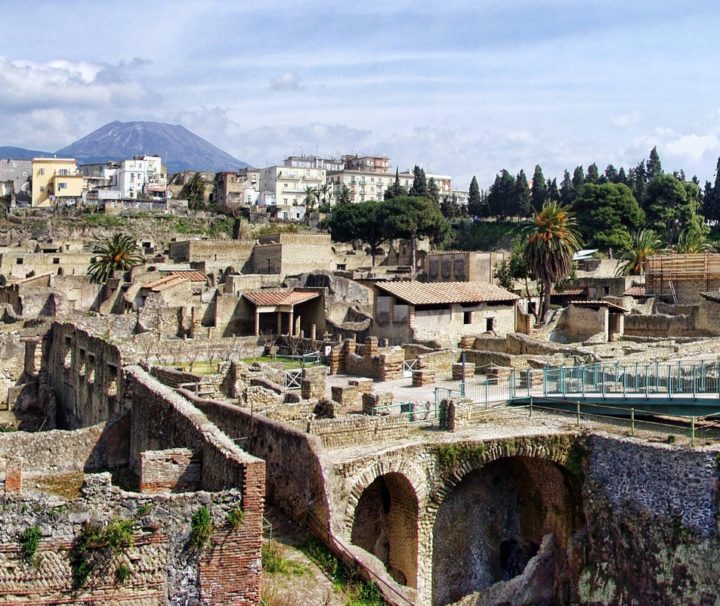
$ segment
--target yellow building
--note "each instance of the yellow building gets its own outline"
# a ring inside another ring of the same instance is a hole
[[[76,159],[50,158],[34,158],[32,162],[32,207],[50,207],[59,201],[67,201],[73,199],[81,199],[83,190],[83,177],[77,170]]]

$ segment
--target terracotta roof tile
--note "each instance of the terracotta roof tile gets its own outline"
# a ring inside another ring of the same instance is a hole
[[[207,282],[207,277],[202,271],[192,270],[184,271],[172,270],[169,275],[174,276],[180,276],[187,277],[190,281],[195,282]]]
[[[310,291],[286,289],[263,289],[259,290],[243,292],[241,295],[257,306],[294,305],[319,297],[320,293],[316,291]]]
[[[189,282],[190,281],[189,277],[181,275],[174,275],[172,274],[145,284],[142,287],[150,290],[154,292],[159,292],[185,282]]]
[[[646,291],[645,286],[631,286],[624,291],[624,296],[643,297],[647,296],[646,295]]]
[[[483,282],[455,282],[423,283],[415,281],[396,281],[390,282],[377,283],[376,287],[413,305],[465,303],[496,302],[512,302],[518,299],[517,295],[495,285]]]

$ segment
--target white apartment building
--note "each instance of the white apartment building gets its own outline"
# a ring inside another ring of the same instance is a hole
[[[160,157],[156,156],[141,156],[137,158],[122,161],[116,170],[111,188],[119,190],[121,198],[137,198],[144,194],[152,197],[165,197],[167,189],[167,177],[163,170]]]
[[[348,170],[327,173],[327,182],[333,187],[333,202],[337,203],[341,198],[342,187],[347,187],[350,193],[350,202],[355,203],[370,200],[383,200],[385,191],[394,183],[395,174],[388,172],[382,173],[370,171]],[[401,185],[407,187],[407,180],[401,173],[399,177]],[[409,183],[412,185],[412,174]]]
[[[294,168],[307,168],[324,169],[327,171],[339,171],[345,169],[345,164],[343,159],[327,158],[323,158],[316,156],[308,156],[303,155],[299,156],[290,156],[284,160],[284,166]]]
[[[278,218],[301,219],[305,213],[306,188],[316,189],[326,183],[326,170],[322,168],[300,168],[284,166],[271,166],[260,170],[258,205],[277,206]]]

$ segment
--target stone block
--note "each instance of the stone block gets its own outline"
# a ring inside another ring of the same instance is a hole
[[[353,410],[358,407],[359,399],[359,395],[357,387],[349,385],[347,386],[332,386],[331,390],[332,400],[339,403],[342,410]]]
[[[356,387],[359,394],[367,393],[371,393],[373,389],[374,383],[373,379],[367,378],[361,378],[357,379],[353,379],[348,381],[349,385]]]
[[[431,369],[424,369],[420,370],[416,370],[412,372],[412,387],[420,387],[431,384],[435,383],[436,379],[436,375],[435,370]]]
[[[468,362],[463,363],[454,363],[452,366],[452,376],[453,380],[462,380],[470,378],[475,375],[475,364]]]

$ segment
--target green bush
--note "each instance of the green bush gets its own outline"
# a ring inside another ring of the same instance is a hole
[[[189,542],[191,546],[199,549],[205,547],[208,543],[214,531],[214,528],[211,517],[210,512],[207,507],[202,506],[194,513],[191,519],[191,530]]]
[[[226,518],[227,523],[234,529],[236,529],[243,524],[244,520],[245,514],[243,510],[239,505],[228,512]]]
[[[26,529],[22,534],[20,538],[21,551],[23,559],[28,563],[32,562],[40,542],[41,534],[39,527],[33,526]]]
[[[104,527],[92,524],[85,524],[70,550],[70,559],[74,588],[79,589],[83,587],[99,561],[106,561],[114,554],[124,552],[135,544],[133,534],[134,524],[132,520],[124,520],[115,518]]]

